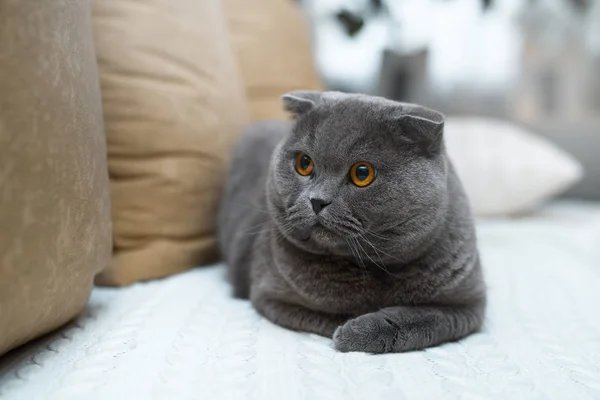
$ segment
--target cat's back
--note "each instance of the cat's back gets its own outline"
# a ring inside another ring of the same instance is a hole
[[[291,123],[287,121],[262,121],[250,125],[242,134],[240,139],[233,152],[229,172],[226,183],[226,190],[221,210],[223,214],[232,215],[231,210],[232,202],[248,205],[260,206],[257,202],[264,195],[267,176],[273,151],[291,129]]]
[[[258,237],[256,233],[265,228],[269,215],[266,209],[265,192],[271,157],[275,149],[292,128],[291,122],[285,121],[262,121],[249,126],[243,133],[233,152],[229,172],[225,184],[225,190],[222,200],[218,218],[219,240],[220,249],[225,260],[229,265],[231,279],[237,296],[244,297],[248,278],[247,272],[249,256],[254,242]]]
[[[267,168],[274,149],[281,141],[292,129],[292,125],[291,121],[281,120],[268,120],[257,122],[251,125],[243,132],[239,141],[234,150],[232,166],[234,170],[239,166],[249,164],[252,166],[259,166],[254,163],[260,164],[261,169]]]

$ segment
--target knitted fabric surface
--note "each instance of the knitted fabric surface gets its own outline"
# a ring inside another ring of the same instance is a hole
[[[83,315],[69,325],[50,335],[0,358],[0,400],[29,399],[305,399],[309,400],[362,399],[600,399],[600,393],[600,220],[600,205],[577,203],[558,203],[527,217],[478,221],[479,240],[489,291],[489,304],[484,330],[459,342],[418,352],[374,356],[358,353],[341,354],[333,350],[329,339],[285,330],[261,318],[247,301],[232,300],[222,265],[198,269],[160,281],[138,284],[124,289],[96,288]]]

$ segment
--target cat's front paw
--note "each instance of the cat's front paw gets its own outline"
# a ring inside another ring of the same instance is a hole
[[[333,337],[333,342],[334,346],[338,351],[345,352],[354,352],[383,353],[396,351],[395,346],[398,333],[398,327],[379,313],[370,313],[350,320],[335,330]]]

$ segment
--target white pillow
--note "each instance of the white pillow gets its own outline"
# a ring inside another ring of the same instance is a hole
[[[515,214],[531,211],[541,203],[563,192],[583,177],[582,165],[571,156],[548,141],[512,124],[494,119],[476,118],[447,117],[445,127],[445,139],[448,153],[462,181],[476,216],[491,216]]]

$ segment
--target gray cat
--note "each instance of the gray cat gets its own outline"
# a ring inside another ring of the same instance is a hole
[[[485,291],[472,218],[463,189],[446,154],[443,142],[443,115],[427,108],[364,95],[339,93],[298,91],[283,96],[284,107],[294,115],[294,122],[274,121],[257,123],[247,130],[234,153],[232,167],[219,217],[219,238],[236,298],[250,298],[257,311],[273,322],[294,330],[311,332],[333,338],[334,347],[341,351],[360,351],[372,353],[401,352],[420,349],[459,339],[479,329],[484,317]]]

